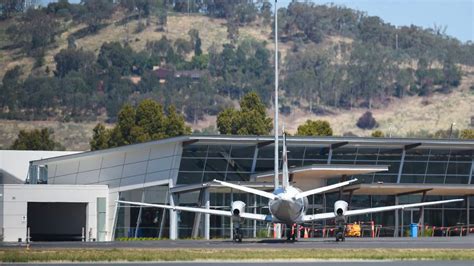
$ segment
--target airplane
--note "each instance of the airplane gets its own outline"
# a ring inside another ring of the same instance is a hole
[[[149,207],[154,207],[178,211],[184,211],[231,217],[234,220],[233,237],[234,242],[242,242],[243,235],[240,229],[240,223],[245,219],[261,221],[272,223],[286,224],[288,229],[295,224],[299,225],[312,222],[330,219],[334,219],[337,226],[335,237],[337,242],[345,240],[345,234],[347,218],[351,216],[365,214],[409,208],[443,204],[463,201],[463,199],[455,199],[418,203],[397,205],[353,210],[349,210],[349,204],[343,200],[339,200],[334,203],[334,211],[332,212],[313,214],[307,215],[308,205],[308,196],[322,193],[346,186],[357,181],[355,178],[350,180],[334,184],[305,191],[291,185],[289,181],[286,141],[286,134],[283,132],[283,153],[282,186],[277,187],[272,193],[232,183],[222,181],[214,179],[214,182],[226,187],[253,194],[269,199],[268,206],[270,213],[269,215],[244,212],[246,205],[243,201],[236,201],[232,202],[230,211],[192,207],[176,206],[136,202],[117,200],[118,203]],[[295,241],[296,237],[296,233],[288,233],[288,240]]]

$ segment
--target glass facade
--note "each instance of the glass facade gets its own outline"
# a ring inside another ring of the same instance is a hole
[[[141,237],[164,238],[169,237],[169,216],[168,211],[160,208],[133,206],[131,205],[122,205],[118,210],[115,231],[115,238],[128,238]],[[120,200],[151,203],[154,204],[168,204],[168,186],[155,186],[145,188],[120,192],[119,196]]]
[[[443,184],[473,184],[472,175],[474,157],[472,153],[453,149],[434,149],[417,147],[403,151],[403,146],[396,147],[353,144],[349,143],[333,150],[327,145],[316,144],[306,145],[297,145],[290,142],[288,146],[288,160],[290,168],[318,164],[383,165],[389,165],[389,170],[385,172],[354,176],[364,183]],[[274,148],[272,144],[260,147],[256,144],[247,144],[233,142],[225,144],[210,144],[196,143],[183,147],[182,157],[177,180],[178,185],[198,184],[216,179],[227,181],[250,181],[251,174],[269,171],[273,171],[274,155]],[[467,222],[466,202],[452,205],[430,207],[424,209],[424,224],[437,226],[450,226]],[[210,193],[211,208],[230,209],[231,200],[241,200],[247,203],[247,212],[268,213],[267,200],[253,195],[242,194],[221,188]],[[344,195],[344,199],[349,201],[352,209],[383,206],[396,204],[396,195],[355,195],[351,197]],[[381,235],[394,235],[396,220],[396,211],[350,217],[350,221],[373,221],[382,226]],[[333,211],[334,202],[340,198],[338,193],[310,196],[308,214]],[[230,219],[211,215],[211,237],[230,237]],[[181,213],[179,221],[179,237],[191,237],[196,214]],[[419,209],[410,209],[399,213],[399,224],[406,227],[411,222],[418,222],[420,217]],[[246,221],[243,227],[245,236],[249,237],[267,230],[265,223]],[[421,201],[421,194],[398,197],[399,203],[412,203]],[[179,200],[180,205],[197,206],[199,193],[194,192],[194,197],[186,196],[189,200]],[[426,196],[426,201],[446,199],[454,197]],[[339,182],[339,178],[327,179],[327,184]],[[323,225],[334,223],[330,220],[319,223]],[[281,166],[281,149],[280,151],[280,168]],[[402,232],[406,228],[400,227]]]

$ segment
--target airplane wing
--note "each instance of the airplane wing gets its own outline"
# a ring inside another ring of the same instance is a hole
[[[222,216],[233,217],[231,211],[227,211],[212,209],[199,208],[195,207],[176,206],[157,204],[144,203],[138,202],[134,202],[117,200],[116,202],[126,204],[139,206],[150,207],[154,207],[175,210],[202,213]],[[241,213],[239,217],[246,219],[271,222],[271,215],[267,215],[250,213]]]
[[[319,194],[327,191],[346,186],[356,181],[357,181],[357,179],[354,179],[339,183],[338,183],[331,185],[314,189],[307,191],[302,192],[296,195],[296,199],[302,198],[315,194]]]
[[[227,187],[233,188],[238,190],[254,194],[270,199],[275,199],[276,197],[276,195],[272,193],[267,192],[260,190],[248,187],[230,183],[214,179],[213,182],[215,182]]]
[[[378,207],[365,209],[355,210],[351,210],[347,211],[345,215],[348,216],[352,216],[356,215],[372,213],[379,212],[388,211],[407,208],[420,207],[434,205],[450,203],[463,201],[463,199],[454,199],[452,200],[448,200],[429,202],[418,203],[408,204],[390,206],[382,207]]]
[[[409,208],[418,207],[434,205],[450,203],[463,201],[463,199],[455,199],[451,200],[446,200],[440,201],[428,202],[409,204],[397,205],[381,207],[369,208],[357,210],[350,210],[345,212],[344,215],[345,217],[351,216],[372,213],[381,212]],[[327,213],[323,213],[311,215],[305,215],[303,219],[304,222],[307,222],[335,218],[336,216],[332,211]]]
[[[313,221],[324,220],[334,218],[337,216],[333,213],[335,212],[329,212],[327,213],[322,213],[310,215],[305,215],[303,219],[303,222],[309,222]]]

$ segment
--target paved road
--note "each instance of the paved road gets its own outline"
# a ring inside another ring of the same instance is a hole
[[[375,266],[379,265],[388,266],[443,266],[447,265],[452,266],[470,266],[474,265],[474,261],[348,261],[334,262],[313,261],[309,262],[259,262],[261,263],[253,262],[237,262],[233,263],[225,262],[167,262],[159,263],[155,262],[139,263],[101,263],[93,264],[89,263],[85,264],[75,263],[53,264],[39,264],[42,265],[66,266],[75,265],[84,265],[107,266],[112,264],[116,265],[125,266],[154,265],[189,266],[209,266],[220,265],[243,266],[262,266],[266,265],[273,266],[307,266],[311,265],[318,266]],[[31,264],[4,264],[7,265],[33,265]]]
[[[277,240],[264,240],[246,239],[241,243],[237,243],[227,240],[180,240],[174,241],[170,240],[154,241],[103,242],[37,242],[31,243],[31,248],[36,249],[78,248],[104,249],[119,248],[174,248],[178,249],[187,248],[199,248],[220,249],[225,248],[229,249],[246,248],[256,249],[275,248],[283,248],[288,249],[297,248],[349,248],[353,249],[362,248],[408,248],[412,249],[421,248],[437,248],[460,249],[474,249],[474,235],[467,237],[452,237],[448,238],[444,237],[424,238],[377,238],[373,239],[369,238],[364,238],[358,239],[352,238],[346,239],[346,242],[336,242],[331,239],[304,239],[293,243]],[[9,249],[22,248],[25,246],[17,243],[6,243],[0,242],[0,249]]]

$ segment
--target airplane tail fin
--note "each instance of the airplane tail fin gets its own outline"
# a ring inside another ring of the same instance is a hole
[[[288,161],[287,155],[286,138],[286,133],[283,126],[283,150],[282,159],[283,163],[282,168],[282,186],[285,190],[289,185],[289,180]]]

